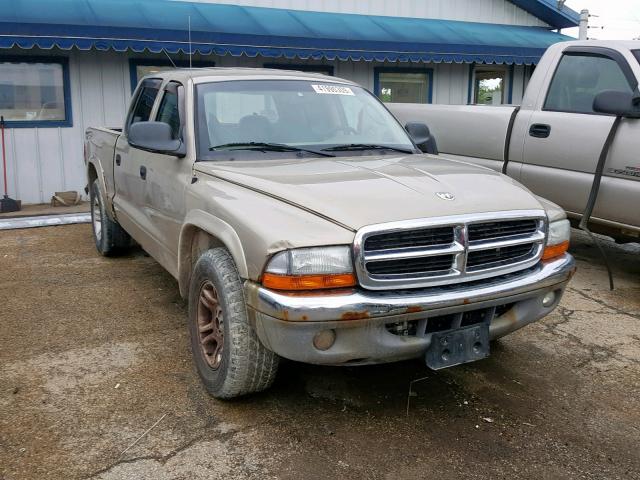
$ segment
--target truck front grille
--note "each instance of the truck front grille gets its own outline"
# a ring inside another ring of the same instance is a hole
[[[546,214],[542,211],[511,211],[488,214],[480,214],[398,222],[365,227],[358,232],[354,245],[354,255],[357,273],[361,286],[370,289],[418,288],[456,283],[502,275],[531,267],[540,260],[546,236]]]
[[[444,227],[431,229],[385,233],[370,236],[366,239],[364,249],[371,251],[395,248],[428,247],[439,245],[446,245],[452,243],[454,239],[453,227]]]
[[[496,222],[489,222],[469,225],[468,231],[470,241],[506,238],[517,235],[530,235],[535,233],[538,227],[537,223],[535,219],[529,219],[525,220],[519,220]]]
[[[368,262],[366,265],[367,270],[372,274],[379,275],[389,274],[428,273],[435,273],[448,271],[453,261],[453,255],[440,255],[438,256],[417,258],[385,261],[378,261]]]
[[[511,262],[526,258],[530,255],[535,247],[536,243],[529,243],[527,244],[494,248],[492,249],[469,252],[467,259],[467,269],[471,269],[481,267],[485,268],[489,266],[496,266],[504,264],[506,262]]]

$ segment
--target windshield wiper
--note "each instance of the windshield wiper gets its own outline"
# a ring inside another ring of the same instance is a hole
[[[337,145],[333,147],[329,147],[322,150],[325,151],[354,151],[361,150],[384,149],[391,150],[403,153],[416,153],[412,149],[390,146],[386,145],[368,144],[361,144],[353,143],[349,144]]]
[[[335,155],[326,152],[303,148],[285,144],[262,142],[238,142],[234,143],[228,143],[209,147],[210,151],[230,149],[237,149],[256,150],[282,152],[305,152],[326,157],[335,157]]]

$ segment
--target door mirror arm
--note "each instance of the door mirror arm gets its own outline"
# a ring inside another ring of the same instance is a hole
[[[593,109],[595,112],[613,115],[626,118],[640,118],[640,93],[637,89],[634,93],[612,90],[606,90],[599,93],[595,98],[593,104]]]
[[[405,125],[405,129],[415,144],[422,152],[431,154],[438,155],[438,150],[436,140],[430,131],[428,126],[426,124],[418,122],[410,122]]]

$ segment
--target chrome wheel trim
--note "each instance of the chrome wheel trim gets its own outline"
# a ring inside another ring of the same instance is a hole
[[[198,304],[196,316],[198,339],[201,353],[208,366],[214,370],[218,369],[222,361],[224,342],[224,329],[223,324],[224,318],[217,291],[212,282],[207,280],[201,286],[198,300]]]
[[[102,236],[102,216],[99,199],[97,195],[94,195],[92,207],[92,222],[94,234],[97,242],[100,243]]]

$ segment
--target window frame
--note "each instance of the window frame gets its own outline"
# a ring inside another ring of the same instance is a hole
[[[149,77],[139,84],[133,92],[123,128],[124,135],[127,136],[130,128],[133,114],[138,104],[140,94],[145,87],[146,89],[146,83],[150,83],[157,84],[158,88],[158,92],[154,100],[148,121],[150,121],[154,112],[154,108],[158,100],[160,92],[163,92],[163,81],[161,78]]]
[[[189,60],[174,60],[173,63],[168,59],[130,58],[129,61],[129,71],[131,87],[131,92],[134,92],[139,82],[137,78],[137,66],[147,66],[172,67],[175,65],[176,68],[189,68],[190,66]],[[215,67],[215,62],[211,61],[211,62],[199,60],[197,61],[192,61],[190,65],[194,68],[211,68]]]
[[[65,113],[65,120],[37,120],[33,121],[25,120],[5,120],[5,128],[68,128],[73,127],[73,119],[69,65],[69,58],[58,56],[41,56],[19,55],[0,55],[0,63],[23,63],[34,64],[38,63],[51,64],[59,64],[62,66],[63,86],[63,94]]]
[[[384,105],[384,103],[380,97],[381,93],[380,78],[380,73],[423,73],[427,75],[428,82],[427,97],[423,103],[428,104],[433,103],[433,87],[434,69],[425,67],[421,68],[417,67],[416,68],[408,67],[374,67],[374,94]]]
[[[159,122],[160,109],[165,96],[168,94],[175,94],[177,98],[177,105],[179,120],[179,130],[177,139],[184,141],[185,118],[184,97],[184,84],[174,80],[170,80],[159,89],[158,95],[154,103],[157,103],[157,107],[153,116],[153,121]]]
[[[319,73],[323,73],[329,76],[334,76],[334,66],[330,65],[297,64],[273,63],[264,63],[262,68],[268,68],[282,70],[295,70],[304,72]]]
[[[506,92],[503,88],[503,95],[505,101],[499,105],[509,105],[513,103],[513,91],[515,72],[515,64],[479,64],[474,62],[469,65],[469,75],[468,82],[467,103],[469,105],[474,105],[474,101],[476,97],[475,87],[476,71],[476,67],[487,67],[487,69],[504,70],[505,72]]]
[[[556,63],[553,74],[546,87],[546,91],[540,109],[541,111],[582,115],[615,116],[615,115],[597,112],[577,112],[547,108],[546,105],[550,94],[551,88],[558,72],[561,63],[565,56],[587,56],[605,58],[613,61],[619,66],[629,85],[633,92],[638,88],[638,81],[629,64],[625,58],[619,51],[604,47],[593,47],[569,47],[564,50]]]

